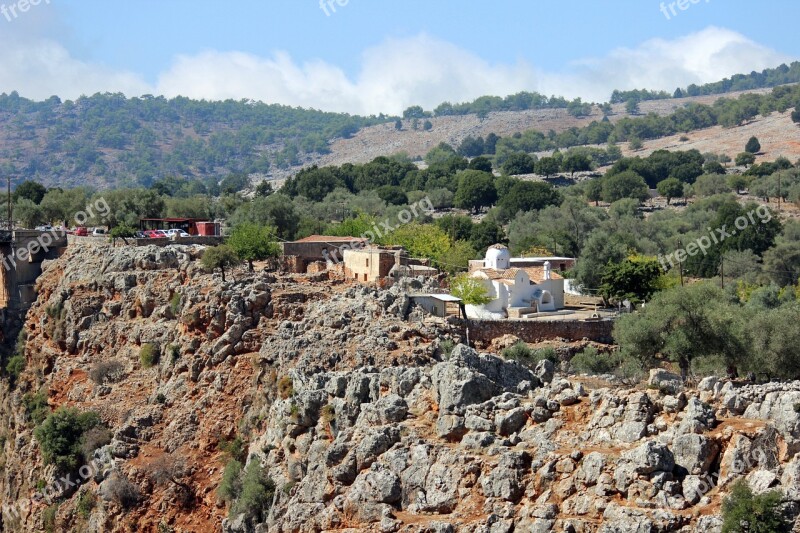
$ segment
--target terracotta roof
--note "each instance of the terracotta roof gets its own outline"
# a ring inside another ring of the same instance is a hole
[[[492,280],[502,279],[509,280],[513,280],[521,269],[517,268],[513,268],[502,270],[495,269],[491,268],[484,268],[477,271],[482,272],[487,275],[488,278]]]
[[[323,242],[321,243],[355,242],[368,241],[364,238],[351,237],[331,236],[316,235],[312,235],[296,241],[295,242],[300,243]]]
[[[544,280],[544,267],[526,267],[522,268],[511,268],[503,270],[488,268],[479,269],[475,272],[480,272],[486,275],[489,280],[514,280],[519,272],[522,271],[526,272],[531,280],[538,283]],[[551,279],[563,279],[563,277],[551,269]]]
[[[544,267],[526,267],[519,269],[525,271],[528,275],[530,279],[534,281],[539,282],[544,280]],[[563,279],[563,277],[556,272],[551,269],[550,274],[551,279]]]

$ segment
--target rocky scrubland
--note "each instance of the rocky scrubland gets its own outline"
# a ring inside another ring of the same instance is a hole
[[[563,374],[562,367],[547,360],[528,366],[469,348],[455,326],[410,309],[406,289],[424,290],[420,280],[383,290],[312,276],[238,270],[225,282],[200,268],[201,247],[138,247],[72,246],[62,258],[47,264],[38,284],[39,300],[27,314],[16,350],[25,357],[25,368],[2,381],[0,483],[4,531],[310,532],[315,531],[448,532],[626,532],[721,531],[721,502],[736,480],[744,479],[756,494],[780,489],[785,515],[795,517],[800,510],[800,382],[752,384],[707,378],[691,389],[666,371],[654,370],[647,383],[623,385],[611,379]]]

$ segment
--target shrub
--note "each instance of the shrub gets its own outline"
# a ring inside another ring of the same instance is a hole
[[[58,508],[58,504],[54,504],[46,508],[42,511],[42,519],[44,531],[48,533],[55,533],[56,529],[56,521]]]
[[[141,498],[141,493],[136,485],[132,484],[121,472],[113,475],[107,480],[109,493],[112,499],[124,509],[129,509],[137,505]]]
[[[50,410],[47,400],[47,395],[42,391],[35,393],[27,392],[22,399],[28,419],[37,425],[41,424],[49,414]]]
[[[277,386],[279,395],[282,399],[286,399],[294,395],[293,385],[293,381],[291,377],[287,376],[282,376],[278,381]]]
[[[25,329],[21,329],[18,334],[15,346],[14,354],[25,355],[25,350],[27,338],[27,333]]]
[[[148,369],[154,366],[158,361],[159,356],[158,351],[154,345],[149,343],[146,343],[141,346],[140,353],[140,360],[143,368]]]
[[[723,526],[722,533],[754,532],[758,533],[789,532],[791,528],[780,507],[782,496],[779,491],[772,491],[758,495],[754,494],[745,481],[739,480],[732,485],[730,495],[724,499],[722,507]]]
[[[162,393],[158,393],[155,399],[155,402],[163,405],[164,404],[166,403],[166,396]]]
[[[88,519],[90,515],[96,504],[96,498],[91,490],[87,490],[86,492],[82,493],[79,497],[77,505],[77,510],[81,517],[85,519]]]
[[[170,364],[173,365],[177,362],[180,357],[180,346],[173,344],[168,347],[168,352],[170,356]]]
[[[271,505],[275,490],[275,484],[266,475],[258,461],[254,460],[247,465],[244,470],[244,474],[241,485],[241,491],[235,503],[231,508],[231,512],[232,516],[244,514],[258,522],[262,522]]]
[[[120,360],[112,359],[113,360],[97,362],[92,368],[89,373],[89,376],[92,381],[97,384],[112,383],[119,381],[124,375],[125,366]]]
[[[87,460],[91,457],[94,451],[110,443],[113,437],[112,433],[106,426],[99,425],[86,431],[83,437],[81,445],[81,450],[83,457]]]
[[[322,421],[326,424],[330,424],[334,420],[335,416],[335,410],[333,406],[327,403],[321,410],[321,417]]]
[[[6,364],[5,369],[9,377],[12,384],[16,383],[19,377],[26,367],[26,359],[24,355],[15,355],[10,358]]]
[[[44,330],[47,336],[55,342],[59,344],[63,343],[66,339],[66,311],[63,307],[63,302],[55,305],[48,306],[45,310],[46,314],[49,318],[45,326]]]
[[[171,312],[173,317],[177,317],[181,307],[182,299],[182,295],[179,293],[175,293],[171,298],[169,303]]]
[[[59,471],[65,473],[70,472],[79,466],[82,458],[82,441],[85,433],[99,424],[101,418],[94,412],[80,412],[76,409],[61,407],[51,414],[35,429],[34,434],[42,449],[42,456],[46,463],[55,465]]]
[[[513,359],[527,365],[534,365],[544,359],[549,360],[555,364],[559,363],[559,359],[554,349],[550,347],[535,350],[531,348],[524,342],[519,342],[513,346],[502,351],[501,355],[507,359]]]
[[[245,459],[246,449],[246,444],[240,435],[238,435],[232,440],[221,439],[218,444],[218,448],[232,459],[242,461]]]
[[[456,344],[450,339],[446,339],[439,342],[439,347],[441,354],[444,358],[449,358]]]
[[[217,490],[218,496],[223,500],[229,503],[233,502],[237,498],[241,491],[241,473],[243,468],[242,463],[234,459],[230,459],[226,464],[221,482]]]
[[[573,357],[570,362],[571,369],[578,372],[590,374],[606,374],[614,372],[620,365],[621,359],[618,354],[600,354],[596,348],[592,347],[588,347]]]

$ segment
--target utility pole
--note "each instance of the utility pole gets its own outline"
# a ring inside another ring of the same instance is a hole
[[[9,232],[13,230],[12,206],[11,197],[11,180],[10,175],[7,179],[7,204],[8,222],[8,226]]]
[[[679,268],[680,282],[682,287],[684,286],[683,273],[682,260],[679,259]],[[683,248],[682,243],[679,239],[678,243],[682,251]]]
[[[778,212],[780,215],[781,209],[781,178],[780,173],[781,172],[777,173],[778,183],[778,196],[777,200],[778,204]]]
[[[724,256],[720,256],[720,266],[721,284],[721,288],[724,289]]]

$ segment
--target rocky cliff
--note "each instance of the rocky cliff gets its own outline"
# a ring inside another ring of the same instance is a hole
[[[39,283],[39,299],[25,319],[25,336],[18,344],[27,364],[16,379],[3,379],[1,414],[3,531],[229,531],[539,532],[720,531],[720,503],[735,479],[745,478],[757,493],[779,487],[787,514],[797,515],[800,498],[800,383],[738,384],[708,378],[691,390],[666,372],[654,372],[649,385],[627,388],[596,378],[563,375],[547,361],[532,368],[463,346],[459,331],[444,321],[412,313],[403,287],[380,290],[312,277],[238,271],[226,281],[199,268],[200,247],[125,248],[77,246],[46,266]],[[43,427],[75,440],[74,462],[68,467],[53,460],[53,447]],[[56,415],[71,407],[78,413],[97,413],[98,419],[70,437]]]

